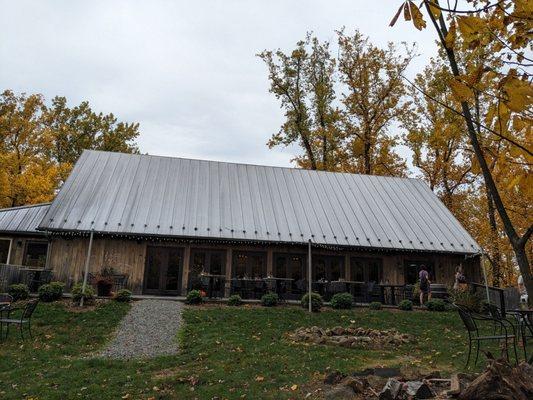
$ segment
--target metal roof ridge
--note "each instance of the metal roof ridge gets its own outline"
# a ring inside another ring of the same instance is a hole
[[[249,163],[242,163],[230,161],[226,161],[194,158],[173,156],[158,155],[154,154],[127,153],[90,149],[86,149],[82,152],[117,154],[128,156],[163,158],[178,160],[224,164],[229,164],[239,166],[248,166],[266,168],[272,168],[296,171],[308,171],[314,173],[338,174],[354,176],[370,177],[384,179],[391,179],[408,180],[419,181],[425,183],[422,179],[414,177],[403,177],[382,175],[364,174],[341,171],[334,171],[316,170],[294,167],[279,166]]]

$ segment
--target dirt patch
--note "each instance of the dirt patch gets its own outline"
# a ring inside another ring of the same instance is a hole
[[[91,304],[87,304],[82,307],[80,307],[78,303],[73,302],[71,298],[64,298],[57,302],[62,304],[65,309],[69,312],[76,313],[82,313],[94,311],[94,310],[112,300],[110,299],[95,299]]]
[[[346,328],[338,326],[333,328],[322,328],[315,326],[310,327],[302,327],[286,334],[287,338],[295,343],[308,343],[324,345],[332,345],[350,348],[375,348],[392,347],[414,342],[414,338],[410,335],[401,333],[394,329],[384,330],[377,330],[368,328],[354,327],[348,327]]]

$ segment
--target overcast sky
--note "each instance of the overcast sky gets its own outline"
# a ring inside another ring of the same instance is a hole
[[[113,1],[50,1],[0,0],[2,35],[0,39],[0,89],[12,89],[17,92],[42,93],[49,99],[56,95],[66,96],[71,106],[87,99],[95,111],[112,112],[121,120],[140,123],[141,136],[138,141],[141,151],[152,154],[273,165],[288,166],[297,149],[268,149],[265,143],[283,122],[283,114],[276,99],[269,93],[266,68],[255,55],[262,50],[280,48],[288,51],[311,30],[322,40],[335,41],[335,30],[345,26],[348,33],[356,28],[368,35],[375,44],[383,45],[387,42],[418,42],[420,54],[408,73],[413,77],[436,51],[431,30],[419,32],[401,20],[393,29],[387,26],[401,0],[277,0]]]

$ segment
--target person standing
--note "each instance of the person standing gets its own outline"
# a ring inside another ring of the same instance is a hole
[[[456,267],[455,280],[453,288],[456,290],[465,290],[466,288],[466,278],[463,272],[462,266],[460,265]]]
[[[525,286],[523,277],[521,274],[518,278],[517,285],[518,283],[518,289],[520,297],[520,302],[527,305],[528,301],[528,295],[527,290]]]
[[[421,265],[421,269],[419,273],[420,291],[420,305],[422,306],[424,303],[424,296],[427,295],[428,302],[431,298],[431,290],[430,285],[431,283],[429,279],[429,274],[424,265]]]

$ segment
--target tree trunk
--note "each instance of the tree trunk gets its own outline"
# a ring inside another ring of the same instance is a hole
[[[512,245],[520,271],[529,294],[533,293],[533,281],[531,275],[530,264],[525,250],[525,246],[531,234],[531,226],[521,239],[517,233],[508,215],[489,167],[478,139],[473,117],[470,111],[469,105],[466,101],[462,101],[461,105],[463,117],[467,126],[467,131],[473,151],[477,159],[485,181],[485,186],[493,201],[502,222],[504,230]],[[444,18],[441,13],[438,25],[433,15],[428,2],[424,2],[429,16],[439,36],[441,44],[445,50],[449,63],[451,71],[454,77],[459,77],[460,73],[454,51],[446,45],[445,38],[448,32]],[[530,305],[533,303],[533,296],[529,296]]]
[[[371,145],[369,137],[366,133],[364,137],[365,138],[364,143],[364,173],[368,175],[370,175],[372,171],[371,170]]]
[[[489,223],[490,231],[490,254],[492,262],[492,268],[493,286],[498,287],[502,284],[503,276],[502,265],[502,261],[500,249],[499,244],[498,229],[497,225],[494,205],[492,199],[486,190],[486,195],[488,210]]]

